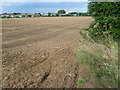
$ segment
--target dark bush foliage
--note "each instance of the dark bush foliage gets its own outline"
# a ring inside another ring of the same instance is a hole
[[[99,37],[101,38],[101,36],[103,37],[107,35],[108,35],[112,36],[115,40],[119,40],[120,38],[120,17],[119,19],[120,15],[120,2],[90,2],[88,7],[88,11],[91,16],[94,17],[95,20],[94,23],[90,26],[89,31],[90,29],[90,34],[92,38]]]

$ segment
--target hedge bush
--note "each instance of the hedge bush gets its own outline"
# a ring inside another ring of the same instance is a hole
[[[120,2],[90,2],[88,6],[88,11],[91,16],[94,17],[95,20],[91,25],[89,29],[90,33],[90,36],[94,39],[101,38],[102,36],[102,38],[106,37],[110,35],[111,36],[116,40],[119,40],[120,38],[120,17],[119,19],[120,15]]]

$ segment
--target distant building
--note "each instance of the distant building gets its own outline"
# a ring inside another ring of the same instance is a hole
[[[40,15],[45,16],[49,16],[48,13],[43,13]]]
[[[67,15],[68,14],[59,14],[59,17]]]
[[[66,10],[66,14],[69,14],[71,12],[67,11]]]
[[[25,17],[34,17],[35,14],[34,14],[28,13],[30,14],[26,14]]]
[[[11,18],[14,18],[14,15],[10,15]]]
[[[64,13],[49,13],[51,12],[47,13],[4,13],[0,14],[0,17],[3,18],[21,18],[34,17],[38,17],[42,16],[45,17],[43,16],[48,17],[51,16],[49,17],[56,16],[60,16],[58,17],[67,16],[81,16],[90,15],[88,13],[84,13],[72,12],[67,12],[67,11]]]
[[[22,15],[14,15],[14,17],[18,18],[22,18]]]
[[[1,19],[2,18],[6,17],[6,15],[0,15]]]
[[[79,14],[76,12],[70,12],[69,14],[73,16],[77,16]]]
[[[53,16],[56,16],[56,13],[52,13]]]
[[[1,18],[9,18],[11,16],[9,15],[0,15]]]

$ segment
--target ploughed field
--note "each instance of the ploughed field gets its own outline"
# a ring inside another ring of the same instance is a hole
[[[2,50],[3,75],[2,79],[3,83],[3,88],[55,88],[59,88],[70,87],[74,88],[81,87],[91,87],[91,85],[79,85],[75,83],[79,80],[82,73],[82,67],[80,66],[78,61],[76,57],[76,53],[78,53],[78,50],[80,46],[78,41],[82,38],[79,33],[80,30],[89,26],[93,19],[90,17],[41,17],[39,18],[33,18],[11,19],[3,19],[2,22],[2,44],[3,52]]]

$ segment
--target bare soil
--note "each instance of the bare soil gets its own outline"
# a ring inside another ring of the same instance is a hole
[[[95,87],[89,84],[79,85],[75,83],[80,79],[81,75],[83,75],[82,71],[84,71],[80,65],[76,57],[76,53],[77,53],[80,46],[78,41],[82,38],[79,33],[80,30],[89,26],[93,19],[90,17],[52,17],[54,18],[48,17],[42,17],[38,18],[33,18],[11,19],[6,19],[2,20],[2,34],[3,44],[2,42],[3,48],[2,56],[3,60],[3,75],[2,79],[3,83],[3,88],[66,88],[70,88],[70,87],[74,88]]]

